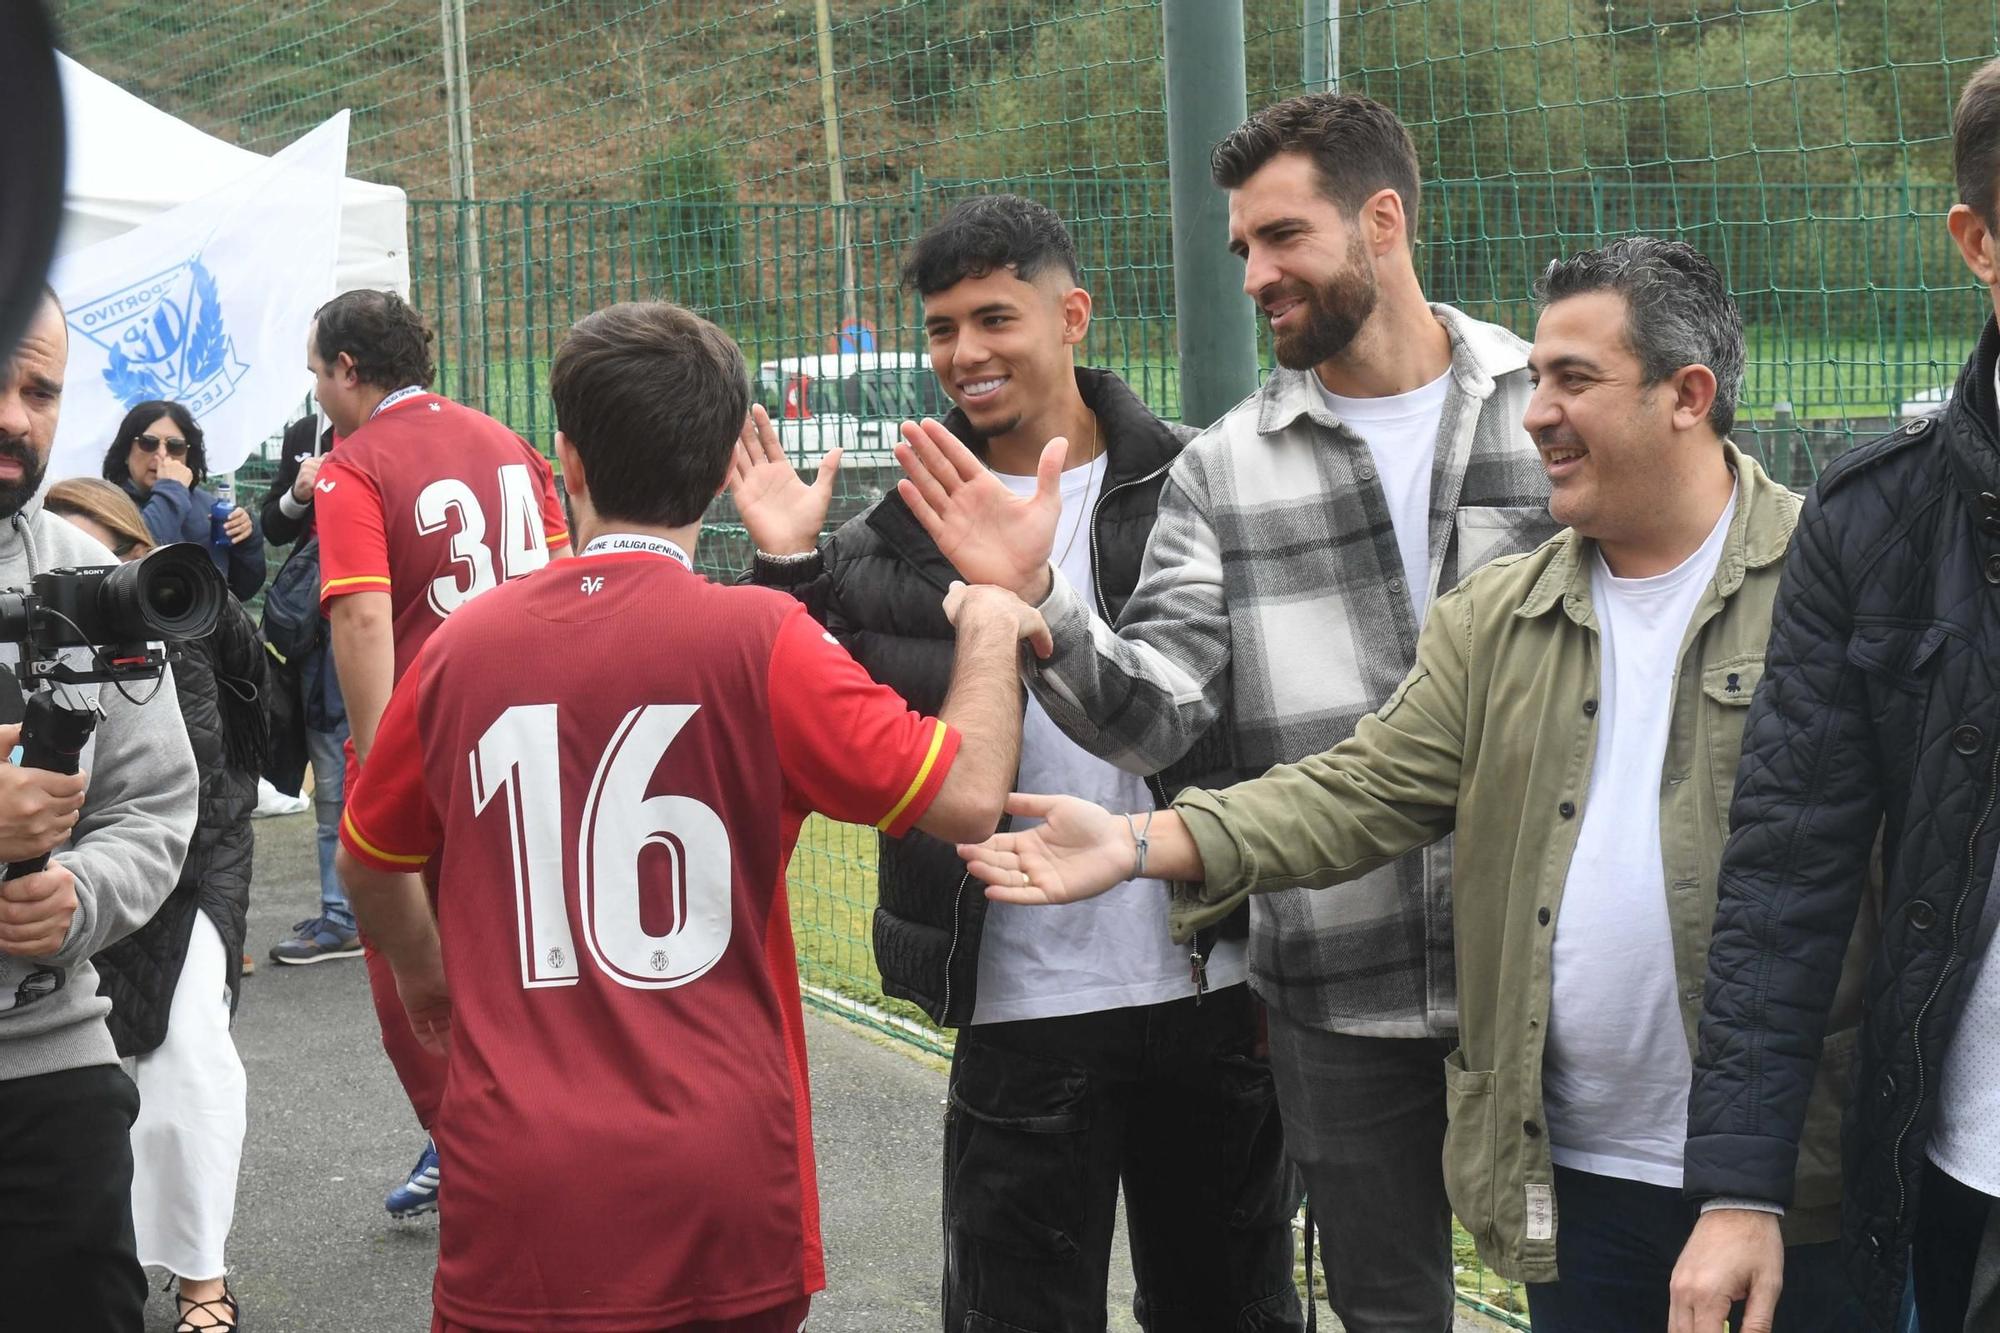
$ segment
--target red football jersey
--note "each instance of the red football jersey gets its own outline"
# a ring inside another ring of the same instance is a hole
[[[717,586],[656,553],[582,555],[476,600],[441,627],[392,695],[370,762],[347,797],[342,840],[356,858],[386,871],[408,870],[439,854],[436,914],[455,1007],[448,1073],[435,1135],[445,1172],[436,1307],[451,1322],[499,1330],[658,1328],[748,1315],[824,1287],[800,999],[784,876],[803,818],[813,810],[901,835],[928,809],[957,753],[958,734],[879,685],[789,597],[762,589]]]
[[[392,600],[396,676],[399,680],[431,633],[459,606],[498,583],[531,573],[549,563],[549,549],[567,543],[566,522],[548,461],[511,431],[486,415],[433,394],[421,393],[389,403],[331,453],[318,475],[314,505],[320,539],[322,609],[338,596],[365,591],[389,592]]]

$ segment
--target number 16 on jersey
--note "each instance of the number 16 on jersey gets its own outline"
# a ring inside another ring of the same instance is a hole
[[[598,760],[582,808],[573,856],[577,897],[574,919],[567,904],[558,704],[511,706],[489,726],[468,758],[475,815],[500,798],[509,820],[523,985],[529,988],[576,985],[581,977],[573,919],[597,969],[623,987],[670,989],[697,980],[721,959],[731,937],[732,867],[727,827],[711,807],[689,796],[644,793],[665,754],[699,705],[652,703],[626,713]],[[672,922],[661,935],[645,929],[642,898],[647,889],[667,897],[654,920]]]

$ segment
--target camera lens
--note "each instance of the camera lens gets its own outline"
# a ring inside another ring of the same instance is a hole
[[[99,591],[98,608],[113,637],[125,641],[157,639],[178,640],[198,638],[211,631],[229,593],[206,548],[194,543],[176,543],[155,549],[139,560],[117,567],[106,577]]]

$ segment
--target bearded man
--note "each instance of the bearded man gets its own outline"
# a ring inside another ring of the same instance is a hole
[[[1246,261],[1244,290],[1269,320],[1279,367],[1260,389],[1187,446],[1170,467],[1136,587],[1111,628],[1051,567],[1054,507],[1019,498],[947,444],[916,448],[903,496],[965,580],[998,584],[1041,606],[1057,648],[1029,677],[1037,701],[1076,743],[1132,773],[1159,774],[1220,722],[1239,781],[1333,747],[1394,690],[1411,666],[1429,602],[1494,557],[1528,550],[1555,532],[1543,467],[1522,419],[1530,397],[1528,345],[1509,331],[1425,300],[1412,260],[1420,191],[1415,146],[1393,111],[1363,96],[1313,93],[1256,112],[1213,151],[1213,177],[1228,194],[1231,249]],[[1440,1162],[1446,1122],[1444,1064],[1457,1025],[1448,844],[1399,856],[1332,896],[1300,889],[1261,894],[1251,902],[1250,986],[1269,1008],[1270,1055],[1288,1150],[1302,1172],[1324,1239],[1331,1306],[1353,1333],[1442,1333],[1452,1322],[1451,1216]]]

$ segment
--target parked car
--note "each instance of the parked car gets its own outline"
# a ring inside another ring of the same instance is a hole
[[[833,447],[844,448],[843,467],[894,467],[893,450],[901,421],[944,415],[952,406],[931,369],[927,357],[919,353],[868,351],[785,357],[760,363],[755,390],[777,427],[781,440],[798,465],[813,466]]]

